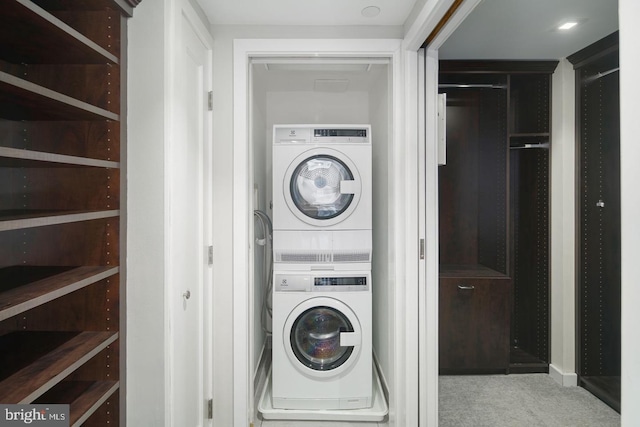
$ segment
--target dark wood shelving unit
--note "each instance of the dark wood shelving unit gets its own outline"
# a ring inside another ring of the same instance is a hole
[[[120,402],[123,397],[124,344],[120,342],[125,286],[120,248],[125,244],[120,221],[125,208],[121,195],[121,153],[125,145],[120,113],[124,108],[124,98],[121,92],[127,22],[139,0],[8,0],[3,3],[0,18],[0,203],[0,403],[70,404],[71,426],[119,426],[124,418]]]
[[[549,311],[549,199],[550,89],[551,75],[557,65],[557,61],[440,61],[439,90],[447,93],[447,164],[439,170],[440,236],[440,368],[443,373],[536,372],[548,371]]]
[[[509,76],[509,123],[509,130],[510,230],[509,236],[511,251],[509,271],[513,281],[510,373],[541,373],[548,372],[550,357],[550,252],[549,248],[550,234],[550,186],[551,98],[551,75],[557,65],[557,61],[549,61],[546,68],[540,67],[537,72],[522,73]]]
[[[576,253],[576,359],[578,383],[617,411],[621,411],[621,284],[621,245],[620,110],[619,35],[615,32],[568,57],[575,69],[577,138],[576,145],[577,204],[576,209],[577,239],[579,243]]]

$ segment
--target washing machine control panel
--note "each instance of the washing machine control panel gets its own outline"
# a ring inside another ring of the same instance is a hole
[[[343,292],[366,291],[370,290],[370,284],[371,280],[369,274],[341,274],[321,275],[299,274],[280,274],[276,273],[274,276],[274,286],[276,292],[286,292],[290,291],[295,292]]]

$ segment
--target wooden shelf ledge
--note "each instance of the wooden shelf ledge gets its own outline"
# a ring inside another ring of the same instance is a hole
[[[60,272],[54,267],[21,266],[2,269],[6,274],[0,274],[4,282],[0,288],[0,322],[31,309],[39,306],[116,274],[119,272],[119,267],[89,266],[84,266],[73,268]],[[21,285],[30,275],[37,277],[39,270],[46,274],[47,270],[52,271],[53,275]],[[3,291],[3,287],[8,290]]]
[[[2,14],[0,14],[0,58],[6,61],[14,63],[43,64],[119,64],[118,58],[88,38],[29,0],[4,0],[2,6]]]
[[[28,81],[19,78],[5,72],[0,72],[0,117],[10,120],[107,120],[118,121],[119,115]]]
[[[13,167],[95,167],[116,169],[120,168],[120,163],[112,161],[51,153],[6,147],[0,147],[0,166]]]
[[[95,382],[89,389],[70,404],[70,421],[71,427],[76,427],[80,426],[108,399],[112,396],[119,387],[119,382],[111,381]]]
[[[33,0],[34,2],[39,4],[49,10],[62,10],[83,11],[102,10],[106,8],[114,8],[128,17],[133,17],[133,10],[142,0],[68,0]]]
[[[529,138],[544,137],[548,138],[550,136],[550,132],[540,132],[538,133],[512,133],[508,136],[511,138]]]
[[[439,278],[495,278],[497,279],[502,278],[509,278],[505,274],[479,264],[443,264],[439,266]]]
[[[77,222],[110,218],[119,216],[119,210],[93,211],[51,211],[39,210],[30,211],[0,211],[0,232],[45,226],[49,226]]]
[[[70,418],[69,423],[71,427],[80,426],[103,404],[119,389],[119,381],[63,381],[51,390],[40,397],[33,403],[52,404],[70,404]]]
[[[101,351],[118,339],[118,332],[81,332],[44,355],[38,358],[32,363],[0,382],[0,402],[11,404],[30,403],[50,389]],[[28,338],[29,332],[23,334]],[[37,343],[33,342],[35,348]]]

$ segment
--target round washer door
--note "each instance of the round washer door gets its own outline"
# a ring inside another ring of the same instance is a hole
[[[361,348],[362,336],[361,325],[355,314],[347,305],[336,299],[324,297],[316,297],[305,301],[295,307],[289,315],[285,323],[283,333],[283,344],[291,362],[302,372],[310,376],[327,378],[339,375],[348,370],[356,363]]]
[[[283,191],[288,207],[294,215],[307,224],[318,226],[329,226],[334,225],[348,218],[356,208],[360,199],[362,188],[360,176],[355,165],[347,156],[333,149],[326,148],[310,150],[298,156],[290,165],[285,175],[283,183]]]

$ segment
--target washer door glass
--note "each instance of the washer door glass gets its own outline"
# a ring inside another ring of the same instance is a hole
[[[344,347],[340,346],[340,332],[354,332],[353,326],[344,314],[333,308],[322,306],[311,308],[305,311],[296,319],[291,330],[290,340],[293,351],[298,360],[304,365],[316,371],[327,371],[337,368],[347,361],[353,352],[353,346]]]
[[[354,198],[354,194],[341,193],[341,181],[354,181],[354,176],[346,165],[335,157],[327,155],[318,155],[306,159],[297,166],[292,175],[290,183],[290,193],[295,206],[308,217],[321,220],[334,218],[344,212],[349,206]]]

